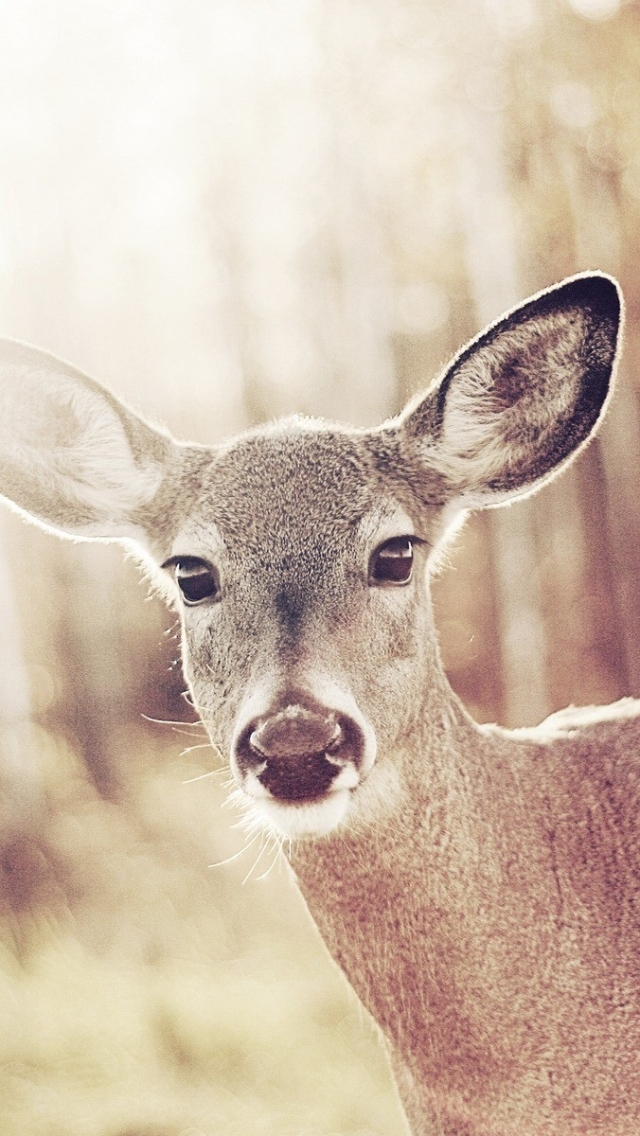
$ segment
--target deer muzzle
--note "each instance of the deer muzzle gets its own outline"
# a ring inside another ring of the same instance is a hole
[[[257,782],[268,795],[282,802],[302,803],[320,799],[339,788],[354,788],[358,783],[365,747],[363,731],[356,721],[348,715],[326,707],[296,700],[272,707],[268,712],[249,721],[239,733],[234,746],[235,765],[242,779]]]

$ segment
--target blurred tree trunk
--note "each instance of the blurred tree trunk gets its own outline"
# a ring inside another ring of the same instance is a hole
[[[6,535],[10,528],[11,519],[2,518],[0,525],[0,813],[0,836],[4,839],[8,833],[33,827],[41,802],[38,768],[37,744],[31,718],[31,702],[28,673],[23,648],[21,623],[8,561],[6,555]]]
[[[640,450],[640,418],[637,389],[633,388],[632,371],[623,366],[612,402],[599,441],[605,487],[603,519],[606,527],[606,546],[604,552],[609,560],[612,588],[610,616],[615,623],[615,634],[622,647],[620,654],[620,692],[640,693],[640,502],[634,475]],[[623,215],[621,157],[618,144],[600,119],[597,84],[599,76],[595,74],[593,90],[588,84],[565,85],[561,89],[583,100],[590,129],[586,136],[568,128],[555,130],[551,147],[565,189],[573,235],[576,268],[597,267],[620,277],[623,259]],[[562,40],[553,35],[555,22],[551,16],[547,28],[548,58],[561,70]],[[588,563],[596,555],[593,549],[585,548],[585,559]]]
[[[123,575],[120,564],[121,550],[94,544],[72,545],[58,541],[53,550],[56,600],[54,638],[57,646],[58,664],[64,676],[67,705],[67,726],[70,738],[82,755],[91,778],[99,792],[105,799],[119,799],[127,780],[127,770],[132,760],[126,738],[127,727],[135,715],[132,686],[136,655],[124,650],[123,599]],[[144,625],[141,620],[137,625],[140,631]]]
[[[623,646],[623,656],[626,673],[626,692],[640,695],[640,494],[638,482],[638,455],[640,451],[640,419],[637,396],[631,385],[629,375],[623,371],[616,395],[612,403],[603,433],[601,450],[605,479],[608,528],[615,603],[619,636]]]
[[[503,41],[481,11],[471,23],[461,17],[459,26],[467,28],[466,59],[482,59],[482,67],[470,67],[463,84],[464,102],[458,105],[453,131],[457,153],[457,193],[466,245],[466,259],[475,313],[475,324],[480,327],[514,304],[521,296],[511,205],[505,166],[502,100],[507,68]],[[517,509],[492,511],[490,524],[495,568],[496,607],[500,631],[501,663],[504,694],[503,722],[507,725],[534,724],[547,713],[550,705],[545,664],[546,646],[540,598],[535,571],[536,550],[535,531],[531,508],[521,504]]]

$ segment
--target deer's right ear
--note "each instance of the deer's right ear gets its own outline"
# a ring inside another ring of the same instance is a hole
[[[525,302],[493,324],[459,353],[438,383],[405,411],[400,420],[403,456],[413,483],[423,477],[445,501],[457,501],[462,508],[499,504],[535,490],[570,460],[593,434],[605,408],[617,353],[622,310],[620,290],[613,278],[597,273],[575,276]]]
[[[83,538],[131,539],[148,546],[145,525],[174,450],[179,449],[168,435],[148,424],[102,386],[50,354],[10,340],[0,340],[0,494],[36,520],[67,535]]]

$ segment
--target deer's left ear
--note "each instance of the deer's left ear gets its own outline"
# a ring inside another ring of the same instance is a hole
[[[440,484],[445,500],[458,499],[462,508],[498,504],[535,489],[575,454],[594,432],[606,404],[617,354],[622,308],[621,292],[613,279],[602,274],[583,274],[569,279],[525,302],[490,326],[457,355],[438,383],[421,399],[409,405],[401,417],[402,450],[416,473],[420,467]]]
[[[155,428],[98,383],[45,351],[8,340],[0,340],[0,494],[34,519],[64,535],[90,539],[134,539],[146,547],[163,520],[167,523],[167,501],[163,513],[156,504],[167,470],[172,467],[178,447],[166,432]]]

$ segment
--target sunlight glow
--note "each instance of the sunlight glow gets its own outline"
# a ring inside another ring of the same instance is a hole
[[[398,328],[408,333],[427,334],[436,330],[446,323],[450,313],[449,299],[443,289],[428,281],[408,285],[399,290],[396,308],[396,321]]]
[[[586,18],[594,20],[605,20],[615,15],[618,11],[620,7],[620,0],[569,0],[569,3],[576,13]]]
[[[557,119],[565,125],[571,128],[583,131],[591,127],[598,116],[598,108],[592,91],[586,84],[568,81],[558,85],[552,90],[550,98],[552,111]]]

